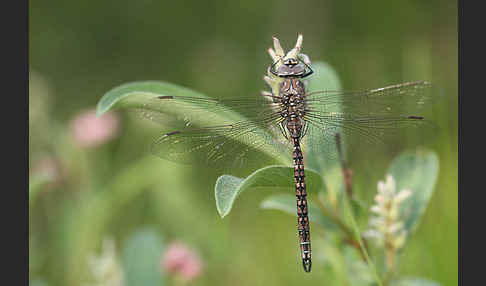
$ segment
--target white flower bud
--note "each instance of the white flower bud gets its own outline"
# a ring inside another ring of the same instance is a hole
[[[392,244],[395,249],[399,249],[403,247],[405,243],[407,235],[407,233],[406,231],[402,231],[398,236],[396,236],[392,242]]]
[[[404,223],[403,218],[400,217],[400,204],[412,194],[411,190],[405,189],[397,192],[396,187],[396,183],[394,179],[391,175],[387,175],[385,181],[379,181],[377,184],[378,193],[375,197],[376,204],[371,207],[370,209],[373,215],[369,220],[370,229],[366,231],[369,236],[375,238],[376,245],[387,247],[388,250],[394,252],[401,248],[405,244],[407,233],[404,227]]]
[[[374,205],[369,209],[373,212],[377,214],[381,214],[382,213],[382,209],[381,207],[377,205]]]
[[[405,190],[401,190],[396,196],[395,195],[394,202],[398,204],[405,200],[407,198],[411,195],[411,191],[406,189],[403,189]]]
[[[403,228],[404,225],[403,222],[397,222],[393,224],[388,228],[390,229],[388,229],[390,233],[396,233],[400,232]]]

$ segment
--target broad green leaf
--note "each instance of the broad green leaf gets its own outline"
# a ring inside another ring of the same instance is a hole
[[[392,175],[396,182],[397,191],[407,189],[412,192],[411,196],[406,199],[402,204],[401,209],[406,217],[405,222],[405,227],[410,235],[415,230],[422,216],[433,193],[435,184],[439,173],[439,159],[435,152],[423,150],[406,151],[394,159],[387,172]]]
[[[209,100],[210,98],[202,94],[187,88],[164,82],[150,81],[135,82],[122,85],[111,90],[102,97],[97,106],[97,114],[100,115],[113,108],[122,108],[135,111],[140,115],[155,122],[161,123],[164,127],[172,127],[177,126],[177,130],[184,126],[192,126],[205,127],[226,125],[238,122],[247,122],[248,118],[227,106],[222,102]],[[276,141],[274,137],[256,124],[251,124],[249,129],[251,136],[237,136],[233,133],[229,134],[231,140],[239,144],[253,148],[270,156],[283,164],[288,164],[290,160],[290,148]],[[217,136],[228,136],[223,131]],[[243,104],[241,107],[246,110],[247,105]],[[208,100],[194,100],[194,98],[206,99]],[[162,99],[158,97],[171,97]],[[255,110],[257,115],[260,110]]]
[[[142,229],[131,235],[124,244],[123,251],[123,262],[126,285],[130,286],[135,285],[162,285],[162,277],[160,263],[163,249],[162,238],[156,232],[151,229]]]
[[[296,199],[294,195],[288,194],[275,194],[277,195],[272,195],[264,199],[261,204],[260,207],[264,209],[270,209],[279,210],[287,213],[291,215],[296,216]],[[309,218],[312,223],[317,223],[327,231],[332,230],[336,230],[337,228],[334,222],[322,214],[322,212],[318,206],[309,199],[308,200],[308,206]]]
[[[190,89],[166,82],[156,81],[142,81],[140,82],[134,82],[121,85],[107,92],[97,104],[97,114],[101,115],[107,111],[115,107],[126,107],[137,106],[137,100],[128,100],[132,97],[138,97],[138,101],[144,98],[151,98],[159,96],[185,96],[206,97],[206,96]]]
[[[403,278],[396,281],[394,281],[389,285],[394,286],[441,286],[441,284],[437,282],[430,280],[422,278],[408,277],[407,278]]]
[[[311,64],[314,71],[314,73],[309,80],[307,87],[310,92],[327,90],[332,91],[341,90],[341,83],[336,71],[327,63],[323,61],[317,61]],[[338,110],[330,110],[333,111],[340,111]]]
[[[216,111],[220,110],[220,114],[202,107],[200,102],[188,100],[170,101],[156,99],[161,96],[171,96],[185,98],[210,98],[205,95],[187,88],[166,82],[156,81],[143,81],[124,84],[109,91],[102,97],[97,106],[97,114],[101,115],[105,112],[114,108],[133,109],[140,110],[140,114],[157,121],[162,121],[169,124],[176,120],[185,122],[187,124],[193,124],[201,126],[219,125],[228,124],[236,121],[245,120],[243,116],[226,108],[216,108]],[[166,115],[166,117],[157,118]]]
[[[307,136],[304,139],[306,147],[312,146],[312,148],[307,148],[307,163],[309,167],[321,173],[326,177],[326,172],[330,170],[338,163],[337,159],[337,151],[335,143],[335,138],[330,138],[329,134],[323,134],[322,130],[311,125],[310,125]],[[328,64],[324,62],[314,62],[312,65],[314,72],[308,83],[307,88],[309,92],[318,91],[332,91],[341,90],[341,84],[338,76],[335,70]],[[327,109],[317,111],[338,112],[341,110],[339,104],[333,104],[332,108],[328,106],[320,106]]]
[[[216,182],[215,189],[215,197],[217,209],[222,219],[230,212],[234,202],[240,193],[248,189],[277,190],[291,191],[295,190],[295,186],[292,167],[282,166],[268,166],[254,172],[246,178],[239,178],[229,175],[224,175],[219,177]],[[306,184],[308,193],[315,193],[323,187],[322,180],[319,174],[310,169],[306,169]]]

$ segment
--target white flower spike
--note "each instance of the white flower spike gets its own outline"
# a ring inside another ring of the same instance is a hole
[[[375,198],[376,204],[371,207],[370,209],[373,215],[369,220],[370,229],[365,232],[365,236],[375,239],[377,245],[385,249],[387,266],[392,267],[394,263],[394,258],[397,251],[404,246],[407,236],[407,232],[404,226],[404,218],[400,216],[400,209],[401,203],[407,199],[411,195],[411,191],[406,189],[396,192],[396,183],[391,175],[387,175],[385,182],[379,181],[377,185],[378,192]]]

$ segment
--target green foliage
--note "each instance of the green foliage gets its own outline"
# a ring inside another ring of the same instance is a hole
[[[236,199],[243,191],[251,189],[268,191],[273,190],[289,191],[293,189],[294,185],[293,181],[293,168],[284,166],[268,166],[254,172],[244,179],[239,178],[229,175],[220,176],[216,182],[215,187],[215,192],[216,206],[219,213],[222,218],[226,216],[230,211]],[[308,181],[307,184],[313,186],[312,189],[309,189],[310,193],[318,190],[322,187],[322,182],[319,174],[309,169],[306,173]]]
[[[325,62],[321,61],[316,61],[312,63],[312,67],[314,71],[314,73],[308,83],[307,88],[311,91],[324,91],[322,90],[335,91],[342,90],[342,85],[338,75],[334,68],[329,64]],[[334,109],[328,109],[328,111],[338,112],[340,109],[338,105],[334,105]]]
[[[431,197],[438,174],[438,157],[433,151],[418,150],[414,152],[407,151],[399,155],[392,163],[389,168],[389,173],[396,178],[397,191],[406,188],[412,191],[411,195],[403,204],[405,226],[410,235],[417,226],[420,218],[423,214]],[[369,278],[358,278],[362,277],[374,277],[374,281],[380,285],[388,285],[388,280],[382,282],[375,265],[374,258],[370,256],[362,237],[362,232],[356,222],[352,201],[348,196],[344,195],[340,197],[343,206],[342,219],[332,216],[333,211],[317,206],[311,201],[309,205],[309,212],[311,221],[321,228],[324,232],[332,237],[336,235],[346,235],[350,238],[355,240],[369,268],[367,274],[360,268],[361,272],[354,272],[353,281],[364,281],[358,285],[370,285]],[[262,208],[282,211],[291,215],[295,215],[295,198],[289,194],[279,194],[270,196],[263,200],[261,204]],[[416,283],[411,285],[430,285],[440,285],[435,282],[420,279],[410,280],[392,280],[393,285],[409,285],[404,283]],[[334,250],[328,243],[326,251],[331,263],[346,263],[351,264],[356,263],[361,264],[357,261],[351,261],[343,262],[342,258],[333,256],[340,251]],[[338,181],[334,181],[330,188],[342,188]],[[341,265],[334,265],[335,270],[343,269]],[[341,232],[335,232],[344,226],[345,230]],[[389,279],[392,272],[385,277]],[[328,196],[329,192],[321,193]],[[271,179],[266,179],[271,183]]]
[[[123,263],[125,275],[125,282],[127,286],[138,285],[162,285],[161,264],[161,256],[163,248],[162,237],[154,231],[152,229],[146,228],[137,231],[127,238],[123,247]]]
[[[207,96],[187,88],[170,83],[158,81],[142,81],[140,82],[136,82],[124,84],[114,88],[106,93],[104,95],[99,101],[97,107],[97,114],[100,115],[111,109],[116,107],[131,108],[142,108],[149,103],[151,104],[146,108],[152,108],[155,102],[146,101],[159,96],[170,96],[203,97]],[[172,108],[167,108],[161,111],[169,113],[173,112]]]
[[[394,160],[387,171],[395,178],[398,190],[407,189],[412,191],[412,195],[402,204],[402,210],[406,218],[404,223],[408,233],[412,233],[416,229],[433,193],[439,172],[439,160],[436,154],[432,151],[418,150],[403,153]]]
[[[334,143],[334,138],[327,138],[321,135],[323,131],[312,125],[309,126],[309,135],[304,138],[304,143],[315,146],[307,153],[307,166],[321,173],[325,174],[333,168],[337,164],[336,159],[338,158],[328,154],[337,154],[336,146]],[[326,62],[314,62],[312,66],[315,72],[309,81],[307,87],[310,92],[315,91],[321,91],[326,90],[330,91],[337,90],[342,90],[341,83],[336,71]],[[333,105],[325,107],[328,110],[318,110],[316,111],[339,112],[341,109],[337,103]],[[321,104],[313,108],[323,107]],[[338,127],[335,131],[339,131]],[[326,157],[322,155],[327,154]]]
[[[314,147],[308,152],[307,151],[306,162],[308,167],[317,171],[322,174],[326,174],[334,168],[337,163],[333,154],[337,154],[336,146],[334,143],[334,138],[329,138],[321,135],[323,131],[312,125],[309,125],[309,136],[304,137],[304,144],[311,145]],[[307,87],[309,91],[338,90],[342,89],[340,80],[336,72],[328,63],[320,61],[312,64],[315,73],[309,81]],[[328,110],[319,110],[317,111],[339,112],[341,107],[337,104],[330,107],[325,107]],[[335,131],[340,131],[337,127]],[[321,105],[317,107],[324,107]]]
[[[266,197],[261,203],[260,206],[262,209],[277,210],[282,211],[291,215],[295,215],[296,211],[296,200],[294,195],[286,194],[277,194]],[[308,204],[309,215],[309,219],[313,222],[318,224],[327,231],[334,231],[338,229],[335,223],[327,217],[320,212],[319,206],[311,201]]]
[[[372,260],[364,243],[361,232],[356,222],[352,209],[346,196],[343,196],[345,209],[344,212],[346,217],[350,222],[353,234],[355,239],[359,244],[359,248],[367,263],[371,274],[375,279],[379,286],[383,286],[382,279],[378,275],[377,270],[375,264]]]
[[[123,214],[125,208],[132,203],[145,192],[150,191],[155,185],[159,185],[163,183],[160,174],[162,172],[169,174],[173,174],[171,169],[165,168],[160,164],[160,160],[150,157],[143,157],[113,176],[112,180],[102,187],[106,191],[100,192],[96,192],[88,194],[85,199],[86,203],[79,207],[66,212],[66,219],[68,222],[66,232],[69,236],[68,245],[69,252],[67,258],[70,264],[75,266],[68,275],[69,279],[75,280],[85,267],[82,258],[84,253],[87,253],[93,250],[98,241],[102,239],[107,229],[114,218]]]

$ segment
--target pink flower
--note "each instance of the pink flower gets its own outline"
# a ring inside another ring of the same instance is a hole
[[[119,118],[113,113],[106,113],[99,117],[96,115],[96,111],[93,108],[79,113],[71,120],[70,127],[72,136],[79,146],[84,147],[95,147],[103,144],[115,137],[118,133],[119,127]]]
[[[183,280],[187,282],[194,279],[199,276],[202,271],[203,266],[200,258],[196,252],[184,244],[180,242],[172,242],[168,247],[165,252],[162,259],[162,267],[167,273],[172,274],[178,276]]]

